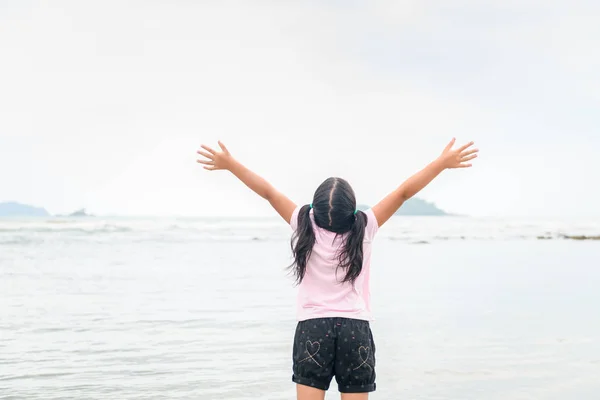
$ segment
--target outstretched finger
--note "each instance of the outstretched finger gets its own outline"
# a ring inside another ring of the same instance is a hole
[[[472,150],[467,150],[462,152],[461,155],[461,157],[463,157],[476,153],[480,152],[479,151],[479,149],[470,149]]]
[[[454,145],[456,140],[456,138],[452,138],[452,139],[449,143],[445,148],[444,151],[446,152],[450,150]]]
[[[469,161],[478,157],[478,155],[476,154],[471,154],[473,155],[466,156],[461,158],[461,162],[464,162]]]
[[[229,153],[229,152],[226,146],[220,141],[218,141],[218,143],[223,152],[228,153]]]
[[[202,148],[214,155],[215,153],[216,155],[216,151],[209,147],[205,145],[201,145]]]
[[[474,142],[472,141],[468,143],[459,148],[459,152],[461,153],[473,145],[474,145]]]
[[[203,168],[206,170],[213,171],[217,169],[213,166],[204,166]]]
[[[199,150],[198,149],[197,153],[211,160],[213,160],[214,156],[215,155]]]
[[[214,162],[213,161],[199,160],[201,159],[197,160],[198,163],[206,165],[214,165]]]
[[[466,163],[462,163],[460,164],[459,164],[457,168],[467,168],[472,167],[472,164],[468,163],[464,164]]]

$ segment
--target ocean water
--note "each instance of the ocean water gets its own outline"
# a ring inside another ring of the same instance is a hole
[[[284,268],[290,261],[289,228],[277,219],[89,219],[56,219],[0,220],[0,399],[295,399],[295,389],[291,379],[291,348],[294,331],[295,289]],[[520,220],[398,217],[381,229],[374,245],[372,290],[375,318],[372,327],[377,346],[377,389],[372,399],[600,400],[600,241],[563,240],[562,235],[600,235],[600,220]],[[326,399],[340,398],[334,381]]]

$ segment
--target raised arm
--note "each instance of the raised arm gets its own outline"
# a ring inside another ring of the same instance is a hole
[[[396,189],[388,195],[372,208],[377,220],[379,226],[382,226],[402,205],[407,200],[415,195],[430,183],[442,172],[446,169],[461,168],[467,168],[473,165],[467,162],[477,157],[478,149],[472,149],[474,142],[471,142],[457,149],[453,149],[455,142],[453,138],[439,157],[414,175],[409,178]]]
[[[284,195],[276,190],[271,184],[236,160],[230,153],[223,143],[218,142],[221,149],[220,153],[205,145],[201,146],[203,150],[198,150],[197,153],[206,159],[198,159],[197,162],[204,165],[204,169],[211,171],[220,170],[228,170],[242,182],[260,196],[268,201],[284,220],[289,224],[291,219],[292,214],[297,205]]]

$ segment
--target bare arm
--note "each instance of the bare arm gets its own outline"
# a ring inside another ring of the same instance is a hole
[[[207,159],[203,160],[198,160],[198,162],[205,165],[204,169],[211,171],[220,170],[228,170],[243,183],[257,194],[268,201],[284,220],[289,224],[291,219],[292,214],[296,207],[295,203],[278,191],[266,180],[246,167],[234,158],[223,144],[219,142],[222,151],[218,152],[207,146],[201,145],[204,150],[199,150],[198,153]]]
[[[466,168],[472,166],[466,162],[477,157],[478,149],[469,149],[474,143],[472,142],[457,149],[452,149],[456,139],[453,139],[446,147],[441,155],[423,169],[409,178],[396,189],[375,205],[372,209],[380,226],[387,222],[402,205],[407,200],[414,196],[424,188],[446,169],[455,168]]]
[[[260,196],[268,201],[271,205],[289,225],[292,214],[297,205],[283,194],[278,191],[268,182],[263,178],[246,167],[234,159],[231,164],[229,171],[247,186]]]

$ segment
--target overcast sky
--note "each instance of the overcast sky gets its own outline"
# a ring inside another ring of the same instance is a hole
[[[206,173],[195,162],[198,145],[223,140],[234,155],[299,203],[309,203],[316,185],[329,176],[343,176],[353,184],[360,202],[372,204],[438,155],[452,135],[460,141],[475,140],[482,152],[473,169],[447,172],[420,195],[449,211],[475,215],[600,216],[600,1],[550,1],[546,0],[274,1],[35,1],[0,1],[0,201],[14,200],[42,206],[57,214],[83,207],[100,214],[269,215],[268,206],[226,173]]]

